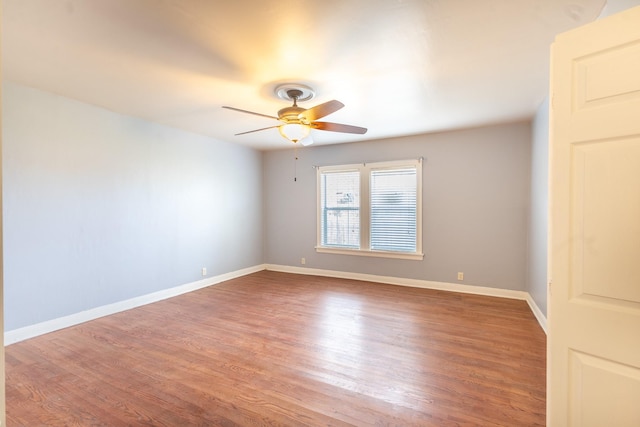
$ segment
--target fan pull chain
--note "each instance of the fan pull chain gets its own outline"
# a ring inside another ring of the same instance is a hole
[[[298,157],[297,153],[298,147],[296,142],[294,145],[294,182],[297,182],[297,165]]]

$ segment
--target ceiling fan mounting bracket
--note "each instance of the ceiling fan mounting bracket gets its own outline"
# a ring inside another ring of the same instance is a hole
[[[303,93],[301,90],[295,89],[291,89],[287,91],[287,95],[295,101],[296,101],[301,97]]]
[[[286,84],[281,84],[275,87],[274,92],[277,97],[281,99],[293,102],[295,100],[299,102],[311,100],[315,97],[315,91],[310,87],[302,84],[296,83],[284,83]]]

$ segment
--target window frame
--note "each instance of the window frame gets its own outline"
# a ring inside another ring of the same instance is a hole
[[[321,253],[340,254],[414,260],[423,260],[424,256],[422,247],[422,159],[406,160],[323,166],[317,167],[317,184],[316,188],[317,202],[316,211],[317,219],[316,252]],[[370,249],[371,207],[370,202],[371,194],[370,187],[371,171],[376,170],[409,168],[415,167],[416,173],[416,252],[409,252],[374,250]],[[359,171],[360,181],[360,248],[335,247],[322,245],[322,224],[321,219],[322,213],[321,196],[322,174],[326,172],[351,172],[355,170]]]

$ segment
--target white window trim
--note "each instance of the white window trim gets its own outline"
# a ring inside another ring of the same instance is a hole
[[[316,252],[321,253],[378,257],[399,259],[422,260],[424,256],[422,249],[422,159],[414,159],[410,160],[381,162],[317,167],[317,183],[316,192],[317,198],[316,211],[317,221]],[[403,252],[370,250],[370,244],[370,175],[372,170],[388,169],[408,166],[415,167],[417,183],[416,205],[416,252]],[[336,248],[320,245],[322,232],[320,215],[321,201],[321,175],[325,172],[347,172],[356,170],[360,172],[360,249]]]

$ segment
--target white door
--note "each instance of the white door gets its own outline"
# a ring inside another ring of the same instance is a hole
[[[558,36],[552,48],[551,82],[550,215],[550,263],[548,361],[548,425],[552,427],[581,426],[640,427],[640,6]]]

